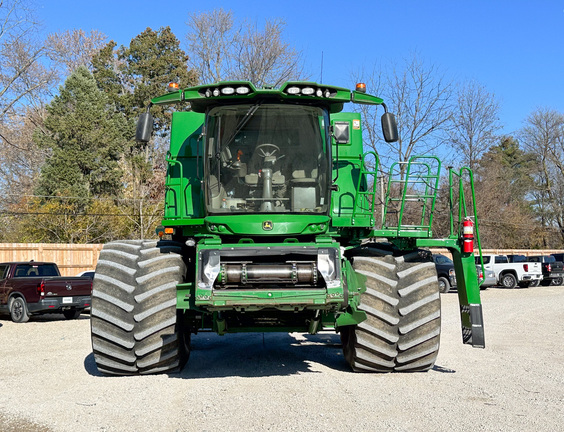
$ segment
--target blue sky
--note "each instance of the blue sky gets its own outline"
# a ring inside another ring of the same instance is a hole
[[[76,28],[100,30],[120,45],[127,45],[131,39],[148,27],[155,29],[168,25],[183,43],[187,30],[186,21],[190,13],[206,11],[221,7],[233,11],[237,19],[248,19],[261,25],[265,18],[282,18],[287,22],[285,39],[304,54],[307,70],[313,81],[319,81],[323,54],[323,83],[352,87],[351,74],[364,67],[370,70],[374,64],[403,61],[417,52],[422,59],[440,68],[448,78],[459,81],[474,79],[496,95],[500,104],[504,133],[511,133],[519,129],[526,118],[536,108],[547,107],[564,113],[564,1],[514,1],[455,1],[332,1],[286,0],[282,1],[254,0],[161,2],[144,0],[128,1],[34,0],[46,33]]]

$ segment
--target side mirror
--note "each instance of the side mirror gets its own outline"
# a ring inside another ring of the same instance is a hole
[[[142,142],[146,143],[150,141],[152,135],[153,127],[153,116],[149,113],[142,113],[139,118],[137,125],[135,138],[137,142]]]
[[[394,114],[390,113],[391,112],[387,112],[382,115],[381,119],[382,129],[385,141],[389,143],[396,142],[398,141],[398,132],[396,120]]]

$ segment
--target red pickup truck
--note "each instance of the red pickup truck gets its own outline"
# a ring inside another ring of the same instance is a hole
[[[77,319],[82,311],[91,305],[92,283],[91,279],[80,277],[62,277],[56,263],[29,261],[31,262],[10,262],[0,263],[0,313],[9,313],[13,322],[19,323],[28,322],[30,315],[50,313],[63,313],[66,319]]]

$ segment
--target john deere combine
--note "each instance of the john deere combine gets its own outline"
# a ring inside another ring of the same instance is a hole
[[[103,373],[121,375],[166,372],[182,369],[190,352],[190,336],[204,330],[224,334],[242,332],[306,332],[313,334],[326,329],[340,333],[345,359],[356,372],[424,371],[433,367],[438,352],[441,323],[440,296],[435,268],[427,247],[444,247],[451,251],[457,274],[463,343],[484,347],[481,303],[468,221],[475,220],[471,171],[450,171],[450,236],[434,240],[431,227],[441,172],[440,160],[426,155],[392,166],[383,186],[377,154],[363,152],[361,115],[341,112],[345,103],[383,105],[382,130],[387,142],[397,141],[396,121],[381,99],[361,91],[307,82],[288,82],[278,89],[256,88],[249,82],[225,82],[177,90],[153,99],[137,125],[137,140],[147,142],[151,137],[153,121],[150,112],[151,105],[174,104],[179,108],[173,115],[162,226],[157,229],[160,240],[117,241],[105,245],[99,258],[94,281],[91,328],[93,350],[98,369]]]

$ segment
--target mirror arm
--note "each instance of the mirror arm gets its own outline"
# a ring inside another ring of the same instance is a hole
[[[335,162],[336,166],[336,176],[332,181],[331,190],[338,190],[338,188],[335,183],[338,179],[339,175],[339,145],[336,139],[335,139],[336,143],[335,148],[336,148],[336,152],[335,156],[336,158]],[[334,132],[334,128],[332,124],[330,127],[330,134],[331,134],[330,140],[332,139],[331,138],[335,138]],[[329,146],[332,146],[331,142]]]

